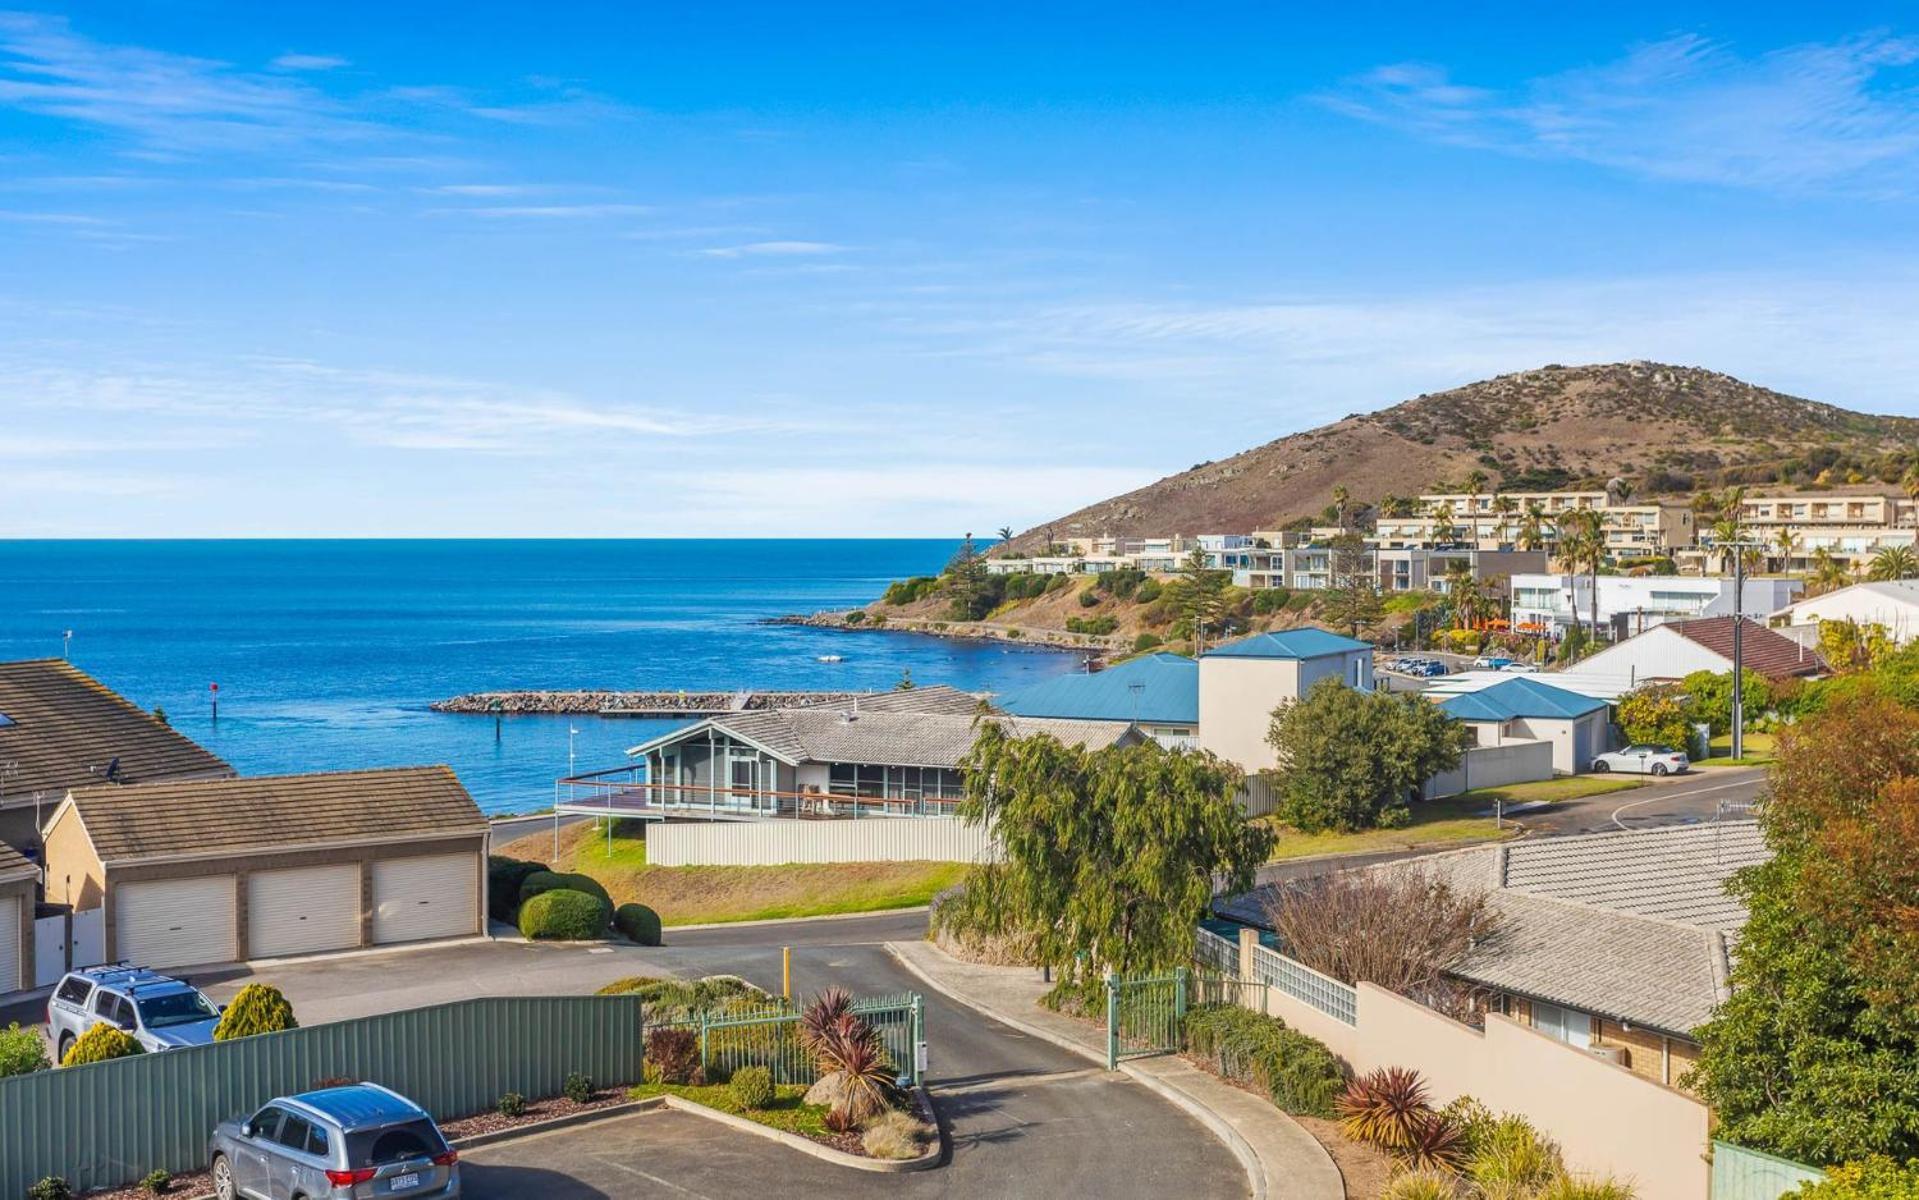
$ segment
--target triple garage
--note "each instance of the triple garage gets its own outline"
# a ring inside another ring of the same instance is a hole
[[[433,767],[76,789],[47,826],[49,876],[82,877],[105,903],[106,957],[160,969],[331,952],[476,935],[485,930],[486,821],[449,769]]]

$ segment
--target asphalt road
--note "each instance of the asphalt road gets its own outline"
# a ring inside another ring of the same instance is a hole
[[[579,994],[626,975],[734,973],[774,991],[780,988],[781,945],[792,945],[794,991],[801,996],[835,984],[863,995],[923,991],[931,1055],[928,1080],[953,1147],[949,1165],[929,1174],[895,1177],[844,1172],[770,1143],[748,1142],[698,1118],[650,1116],[474,1153],[471,1195],[560,1197],[815,1194],[1031,1197],[1046,1200],[1072,1195],[1143,1196],[1175,1192],[1212,1197],[1246,1194],[1245,1176],[1227,1150],[1197,1123],[1125,1076],[1107,1074],[1084,1059],[995,1022],[924,988],[876,942],[920,933],[923,914],[667,934],[671,945],[655,948],[476,943],[282,966],[259,974],[285,990],[305,1024],[488,994]],[[215,999],[225,999],[247,979],[235,977],[208,986]]]

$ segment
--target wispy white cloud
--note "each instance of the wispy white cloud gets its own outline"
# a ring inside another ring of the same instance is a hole
[[[433,213],[440,215],[467,215],[495,219],[586,220],[649,215],[657,210],[651,206],[627,203],[582,203],[576,204],[487,206],[432,209]]]
[[[66,212],[9,210],[0,210],[0,222],[49,225],[98,227],[114,224],[112,220],[93,215]]]
[[[1790,192],[1824,190],[1866,195],[1905,196],[1919,189],[1919,90],[1913,87],[1912,68],[1919,63],[1919,40],[1874,33],[1831,43],[1806,43],[1746,58],[1727,45],[1686,34],[1640,45],[1613,63],[1538,77],[1510,90],[1457,81],[1444,66],[1412,62],[1382,66],[1317,99],[1332,110],[1449,144],[1537,157],[1575,160],[1653,178]]]
[[[415,190],[423,193],[478,198],[496,198],[539,194],[553,190],[549,185],[491,183],[465,183],[422,187]]]
[[[326,71],[338,69],[350,65],[349,60],[343,57],[328,54],[286,53],[274,58],[270,65],[277,69],[287,71]]]
[[[735,259],[753,257],[800,257],[830,255],[846,251],[846,247],[832,243],[812,241],[762,241],[738,245],[706,248],[698,252],[704,256],[726,259]]]

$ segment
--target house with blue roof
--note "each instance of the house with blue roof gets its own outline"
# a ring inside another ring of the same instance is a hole
[[[1550,685],[1531,676],[1516,675],[1510,679],[1476,691],[1452,696],[1438,702],[1441,709],[1467,725],[1482,748],[1526,741],[1550,742],[1554,772],[1571,775],[1587,770],[1595,757],[1611,748],[1610,707],[1607,701]]]
[[[1198,746],[1199,708],[1199,664],[1192,658],[1165,651],[1142,656],[1094,673],[1062,675],[996,698],[995,705],[1014,716],[1129,722],[1170,749]]]
[[[1205,650],[1198,662],[1199,745],[1251,773],[1276,767],[1278,758],[1266,740],[1273,711],[1283,703],[1296,700],[1321,679],[1334,678],[1367,692],[1374,687],[1372,644],[1312,626],[1252,634]]]

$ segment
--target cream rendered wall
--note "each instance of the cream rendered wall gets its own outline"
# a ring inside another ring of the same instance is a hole
[[[1199,659],[1199,746],[1249,772],[1276,767],[1276,756],[1265,740],[1273,711],[1281,702],[1298,698],[1299,661],[1288,659],[1203,656]]]

